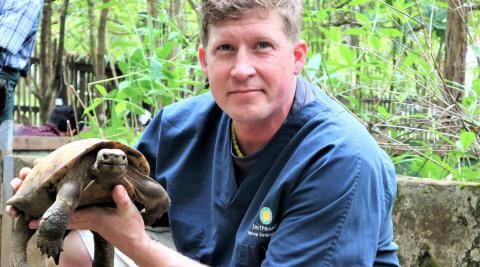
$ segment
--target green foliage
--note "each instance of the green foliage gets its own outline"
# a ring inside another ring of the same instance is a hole
[[[165,11],[166,3],[160,3],[158,7],[161,12],[158,18],[153,18],[143,13],[144,5],[140,5],[123,0],[111,1],[108,7],[114,10],[115,17],[121,18],[122,23],[112,26],[111,31],[120,31],[130,38],[118,38],[118,36],[111,36],[111,54],[123,75],[116,78],[116,86],[108,92],[102,84],[111,81],[99,81],[88,85],[92,94],[98,95],[85,110],[85,114],[90,113],[89,124],[92,130],[82,133],[81,137],[98,136],[121,141],[125,143],[134,144],[145,127],[139,121],[139,116],[152,117],[164,106],[199,93],[204,85],[199,66],[195,64],[196,52],[196,34],[191,35],[193,24],[184,29],[179,29]],[[108,107],[107,114],[107,120],[101,125],[95,111],[100,107]],[[130,16],[133,10],[141,16]],[[155,28],[154,24],[161,24],[163,29]],[[131,7],[130,12],[125,12],[124,7]]]
[[[445,49],[445,32],[448,7],[446,1],[396,1],[351,1],[346,5],[340,5],[335,2],[322,2],[322,5],[312,5],[307,8],[304,23],[303,37],[308,41],[312,49],[305,71],[305,76],[345,104],[351,111],[367,125],[373,134],[394,160],[398,173],[408,175],[439,179],[480,180],[479,163],[480,149],[478,132],[480,132],[479,78],[478,63],[468,69],[469,76],[475,78],[464,85],[452,85],[465,93],[452,113],[453,106],[443,106],[445,82],[442,71]],[[473,11],[468,18],[470,43],[474,54],[479,58],[478,41],[480,34],[478,26],[479,20],[478,11]]]
[[[354,0],[349,1],[306,1],[302,36],[309,44],[309,58],[302,75],[339,100],[362,121],[391,156],[399,174],[426,177],[437,179],[452,179],[480,181],[480,147],[478,134],[480,130],[480,67],[474,63],[467,71],[470,78],[465,85],[452,84],[464,93],[456,107],[443,105],[444,89],[447,85],[442,73],[445,48],[445,38],[447,1],[413,0],[374,1]],[[157,1],[160,14],[156,19],[146,15],[144,2],[121,0],[113,0],[108,4],[112,15],[108,30],[108,55],[119,67],[124,76],[118,78],[113,89],[108,91],[102,80],[88,87],[99,96],[86,109],[93,113],[101,106],[109,106],[107,120],[102,126],[94,115],[90,119],[91,131],[84,134],[121,140],[133,144],[145,126],[139,123],[138,117],[150,113],[154,115],[164,106],[188,97],[204,92],[204,78],[196,60],[196,50],[198,46],[198,34],[197,15],[189,4],[185,4],[184,16],[180,24],[177,17],[172,17],[168,12],[171,1]],[[69,20],[68,50],[88,55],[88,24],[85,19],[86,9],[84,2],[77,0]],[[466,20],[469,24],[469,41],[473,54],[479,58],[480,20],[479,11],[473,11]]]

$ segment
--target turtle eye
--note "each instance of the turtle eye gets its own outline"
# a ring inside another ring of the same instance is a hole
[[[122,155],[121,158],[122,160],[126,160],[126,156],[124,155]]]
[[[108,159],[108,155],[107,154],[103,154],[102,156],[103,160],[107,160]]]

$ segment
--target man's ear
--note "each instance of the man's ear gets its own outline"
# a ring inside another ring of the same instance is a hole
[[[298,75],[301,71],[306,62],[306,59],[308,50],[308,46],[306,42],[304,40],[300,40],[295,43],[293,50],[295,67],[294,68],[294,75]]]
[[[208,79],[208,72],[206,60],[206,54],[205,50],[203,46],[200,46],[198,50],[198,56],[200,61],[201,67],[207,79]]]

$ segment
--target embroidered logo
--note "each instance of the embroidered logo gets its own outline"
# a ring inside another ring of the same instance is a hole
[[[260,238],[270,238],[275,232],[277,228],[277,224],[273,222],[273,215],[272,210],[268,207],[264,207],[260,209],[259,213],[259,217],[260,223],[253,223],[249,231],[248,230],[248,235],[253,237]]]
[[[265,225],[269,225],[272,221],[272,213],[271,209],[267,207],[264,207],[260,210],[259,215],[261,223]]]

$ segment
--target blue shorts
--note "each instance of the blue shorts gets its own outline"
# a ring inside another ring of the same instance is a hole
[[[21,71],[3,68],[0,71],[0,124],[6,120],[13,120],[14,100],[14,94],[15,88],[20,76],[20,72]]]

